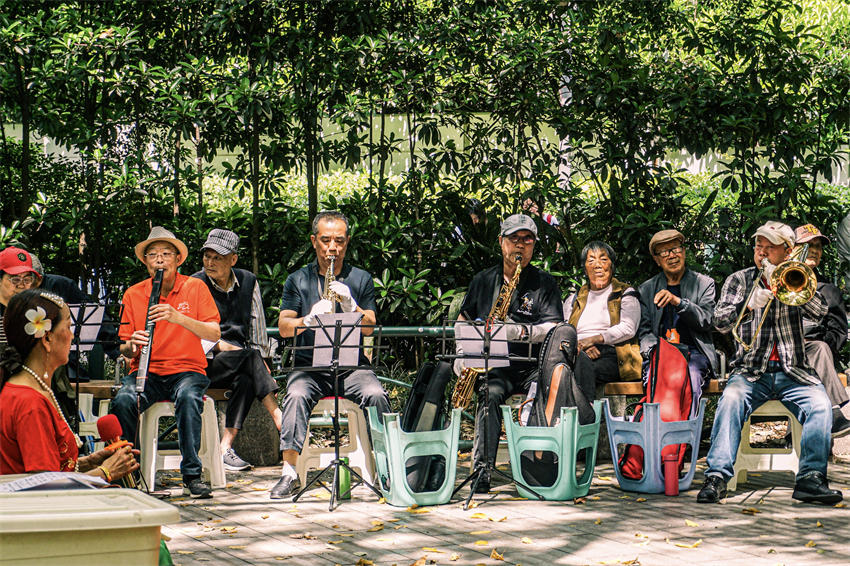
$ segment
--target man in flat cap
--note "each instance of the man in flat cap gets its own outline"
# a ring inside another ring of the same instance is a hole
[[[838,377],[834,362],[847,340],[847,316],[840,290],[833,284],[825,279],[818,270],[823,254],[824,247],[829,241],[814,224],[806,224],[795,229],[796,245],[809,245],[806,264],[814,270],[817,280],[817,290],[823,297],[827,305],[827,314],[819,323],[804,316],[803,320],[806,352],[808,361],[820,378],[833,405],[833,417],[832,434],[833,438],[841,437],[850,433],[850,421],[843,414],[841,408],[850,401],[846,389]]]
[[[717,358],[711,335],[716,289],[714,279],[687,268],[687,255],[684,236],[677,230],[669,229],[660,231],[653,235],[649,244],[649,251],[656,264],[661,268],[661,272],[641,284],[638,290],[641,304],[641,315],[638,332],[641,354],[646,361],[660,338],[687,346],[690,353],[688,363],[692,389],[694,393],[691,414],[696,414],[703,387],[713,373],[717,372]]]
[[[252,465],[237,455],[232,445],[255,398],[260,401],[272,417],[278,430],[281,426],[281,411],[276,398],[277,386],[263,358],[269,358],[269,347],[265,316],[259,285],[256,277],[252,272],[234,267],[238,259],[239,236],[231,230],[212,229],[202,247],[204,269],[192,275],[207,285],[220,314],[221,338],[213,348],[207,371],[211,388],[233,389],[227,404],[224,433],[221,439],[221,450],[225,468],[231,471],[248,470]]]
[[[529,354],[529,341],[533,344],[532,355],[536,356],[541,343],[550,329],[563,319],[563,310],[558,285],[552,276],[530,264],[537,239],[537,228],[531,217],[523,214],[515,214],[502,221],[499,239],[502,261],[497,265],[480,272],[473,277],[461,308],[459,320],[486,320],[501,289],[511,281],[519,265],[523,267],[507,309],[506,322],[520,324],[508,324],[505,329],[510,353],[525,357]],[[508,367],[495,368],[489,371],[486,380],[482,379],[476,388],[480,395],[476,417],[474,448],[474,468],[482,467],[488,461],[492,466],[495,462],[502,422],[499,407],[511,394],[528,391],[530,378],[536,366],[535,362],[512,361]],[[480,474],[473,489],[478,492],[488,492],[490,487],[490,475]],[[484,406],[482,393],[485,383],[489,391],[489,405],[485,427]],[[455,374],[460,375],[463,369],[463,358],[458,358],[454,365]],[[482,435],[486,427],[487,434],[487,452],[485,455]],[[457,354],[463,353],[458,344]],[[515,259],[520,256],[519,264]]]
[[[808,363],[805,351],[803,317],[820,322],[828,310],[819,291],[804,305],[791,306],[774,299],[768,284],[773,269],[787,259],[795,243],[795,234],[791,227],[781,222],[769,221],[755,231],[754,266],[732,273],[725,281],[714,311],[713,323],[719,332],[726,333],[733,329],[741,311],[745,308],[739,331],[740,341],[731,362],[731,374],[718,404],[713,425],[704,483],[697,497],[698,503],[717,503],[726,496],[726,482],[732,477],[743,424],[753,411],[769,399],[778,399],[802,424],[801,454],[792,497],[803,502],[833,505],[843,499],[841,491],[828,488],[827,464],[830,451],[832,418],[830,401],[820,380]],[[761,287],[752,292],[761,276]],[[758,331],[762,316],[765,321]]]
[[[136,257],[143,263],[150,277],[128,288],[121,300],[124,306],[119,336],[123,342],[120,348],[121,354],[131,360],[131,372],[123,380],[123,386],[114,399],[111,410],[119,419],[124,438],[136,443],[138,415],[154,403],[165,400],[174,402],[182,461],[180,467],[183,478],[184,492],[194,498],[210,498],[211,487],[201,479],[202,466],[198,454],[201,438],[203,398],[209,384],[205,371],[207,363],[201,340],[216,342],[220,339],[219,312],[206,285],[200,280],[178,273],[177,269],[189,255],[186,245],[163,227],[154,226],[147,238],[135,246]],[[150,344],[149,372],[142,392],[136,393],[136,381],[142,348]],[[163,270],[160,298],[158,303],[148,308],[153,286],[153,278],[158,270]],[[145,324],[148,320],[156,323],[152,341]]]

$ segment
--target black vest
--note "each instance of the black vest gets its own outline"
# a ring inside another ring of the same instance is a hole
[[[203,270],[192,275],[205,282],[217,306],[220,316],[221,340],[243,347],[248,347],[248,339],[251,320],[251,309],[254,287],[257,280],[254,274],[245,270],[234,268],[232,270],[238,283],[230,292],[226,293],[217,289]]]

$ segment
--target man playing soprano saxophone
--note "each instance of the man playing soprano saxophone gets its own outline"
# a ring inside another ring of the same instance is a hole
[[[522,270],[509,304],[505,321],[511,323],[505,327],[510,353],[525,357],[529,354],[528,341],[533,344],[531,354],[537,356],[540,344],[552,327],[563,319],[560,291],[554,277],[530,264],[537,238],[537,227],[529,215],[515,214],[505,219],[501,226],[499,241],[502,254],[502,263],[474,275],[457,320],[486,320],[504,285],[510,282],[517,268],[516,255],[520,254]],[[487,383],[489,394],[489,405],[487,413],[487,461],[494,465],[501,428],[501,413],[498,408],[511,394],[528,391],[532,374],[536,368],[536,362],[514,361],[510,366],[490,369],[486,380],[482,378],[478,388],[479,395],[483,394],[483,384]],[[474,468],[485,464],[481,434],[484,423],[484,404],[482,399],[477,408],[474,447]],[[475,488],[481,494],[490,490],[490,475],[483,474]],[[457,358],[454,364],[454,372],[459,376],[463,369],[463,358]],[[463,355],[458,343],[457,354]]]
[[[316,215],[312,224],[311,242],[316,253],[316,261],[291,274],[285,282],[278,324],[281,337],[296,337],[296,346],[312,346],[316,333],[310,328],[317,325],[317,315],[333,312],[357,312],[362,314],[362,335],[372,334],[376,319],[376,306],[373,280],[369,273],[345,262],[345,254],[350,240],[347,217],[336,211],[323,211]],[[306,437],[308,420],[313,408],[320,398],[333,394],[332,371],[322,372],[293,371],[288,377],[286,392],[282,405],[281,448],[283,452],[282,476],[270,492],[270,499],[282,499],[297,491],[299,481],[294,467]],[[340,371],[340,388],[342,395],[359,403],[360,407],[375,406],[380,414],[390,411],[388,396],[372,370]],[[312,349],[295,350],[295,366],[312,366]],[[362,353],[359,365],[368,365],[368,361]],[[324,297],[329,292],[336,296],[334,302]]]

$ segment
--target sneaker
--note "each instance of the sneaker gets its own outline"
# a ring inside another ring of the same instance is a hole
[[[244,471],[252,468],[252,465],[242,459],[237,455],[232,447],[226,450],[223,455],[223,461],[225,469],[229,471]]]
[[[727,495],[726,481],[721,476],[713,475],[705,476],[705,480],[703,486],[698,494],[697,499],[697,503],[717,503]]]
[[[850,421],[843,414],[840,408],[833,408],[833,423],[831,433],[833,439],[842,437],[850,433]]]
[[[195,477],[193,478],[184,478],[184,484],[183,493],[197,499],[206,499],[212,497],[211,489],[209,485],[203,481],[200,477]]]

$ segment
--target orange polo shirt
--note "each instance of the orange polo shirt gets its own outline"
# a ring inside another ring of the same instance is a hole
[[[150,361],[149,372],[161,375],[168,375],[188,371],[204,374],[207,363],[199,337],[178,324],[162,321],[156,324]],[[167,297],[160,297],[160,304],[167,303],[183,314],[202,322],[221,322],[218,309],[205,283],[201,280],[177,273],[175,285]],[[129,340],[135,330],[143,330],[145,326],[148,304],[152,288],[152,279],[149,278],[130,287],[125,293],[122,300],[124,307],[119,335],[122,340]],[[131,362],[132,371],[138,371],[139,354]]]

